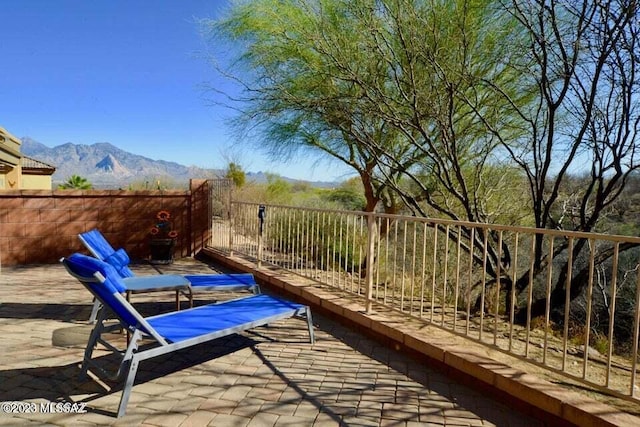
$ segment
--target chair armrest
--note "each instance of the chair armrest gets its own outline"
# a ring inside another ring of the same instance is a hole
[[[123,281],[128,291],[132,293],[137,293],[158,291],[169,290],[167,291],[189,288],[190,283],[184,276],[178,275],[154,275],[150,276],[140,276],[123,278]]]

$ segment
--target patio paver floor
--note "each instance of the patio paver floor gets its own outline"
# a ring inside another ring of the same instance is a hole
[[[64,347],[52,345],[52,334],[72,332],[86,335],[91,303],[89,293],[59,265],[2,268],[0,275],[0,401],[34,402],[36,413],[9,414],[0,412],[0,425],[143,425],[166,426],[418,426],[537,426],[541,422],[459,384],[442,374],[333,321],[314,313],[317,343],[310,346],[304,320],[291,319],[141,363],[125,417],[114,418],[120,396],[120,388],[111,394],[95,380],[79,380],[78,376],[83,346]],[[173,309],[173,296],[169,292],[133,296],[132,301],[144,314]],[[134,268],[138,274],[154,274],[154,267],[166,273],[194,273],[212,271],[206,264],[188,259],[166,266],[156,267],[141,265]],[[87,402],[86,413],[40,413],[48,402]],[[200,294],[198,304],[203,302],[220,294]],[[109,360],[106,352],[96,351],[93,355]]]

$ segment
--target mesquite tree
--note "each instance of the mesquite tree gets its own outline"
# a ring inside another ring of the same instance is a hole
[[[464,221],[515,223],[527,216],[536,227],[591,231],[619,195],[638,164],[636,151],[640,118],[637,69],[640,59],[638,12],[635,0],[570,1],[566,0],[290,0],[286,1],[256,0],[235,6],[228,17],[209,24],[217,37],[238,44],[241,55],[232,66],[232,78],[242,83],[243,91],[237,100],[242,113],[238,121],[256,132],[262,145],[276,155],[290,155],[301,149],[329,155],[354,168],[363,182],[369,212],[382,205],[386,212],[395,213],[403,206],[418,216],[436,215]],[[496,235],[480,236],[462,228],[462,248],[472,254],[493,280],[522,292],[529,286],[529,271],[510,278],[511,247]],[[568,250],[568,241],[555,245],[553,257],[545,253],[541,237],[534,246],[533,275],[542,275],[551,259]],[[555,280],[551,304],[556,308],[563,304],[567,264]],[[590,178],[565,197],[568,181],[578,172]],[[581,293],[586,270],[573,275],[571,297]],[[585,248],[583,239],[572,248],[575,260]],[[544,312],[545,299],[533,304],[533,315]],[[604,262],[611,253],[603,249],[597,259]],[[522,200],[521,186],[528,188],[526,202]]]
[[[529,67],[528,75],[537,88],[535,108],[523,108],[515,102],[512,109],[525,119],[527,131],[515,140],[501,138],[513,161],[525,174],[528,184],[535,227],[593,231],[605,212],[620,195],[630,177],[639,166],[640,82],[638,72],[640,61],[640,18],[636,0],[581,1],[539,0],[515,0],[504,5],[529,36],[529,44],[521,46]],[[562,267],[551,295],[551,307],[559,307],[564,303],[567,269],[566,262]],[[573,275],[570,291],[572,300],[583,291],[588,273],[587,266]],[[535,244],[534,274],[539,274],[547,265],[549,256],[543,252],[541,237]],[[571,173],[581,173],[585,178],[581,185],[572,187],[569,197],[562,196],[563,186],[567,188]],[[579,240],[573,248],[574,260],[587,249],[585,240]],[[546,302],[539,299],[532,307],[532,315],[543,313]],[[517,279],[516,288],[523,292],[528,285],[527,274]],[[568,240],[554,246],[554,256],[568,250]],[[598,253],[598,261],[603,262],[613,253],[610,247]]]

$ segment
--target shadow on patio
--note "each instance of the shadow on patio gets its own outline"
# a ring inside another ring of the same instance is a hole
[[[189,425],[406,425],[412,424],[529,426],[543,423],[466,387],[402,354],[316,313],[317,343],[312,346],[307,343],[305,323],[301,321],[278,322],[272,325],[143,363],[133,390],[127,415],[119,421],[126,424]],[[59,266],[35,266],[2,270],[0,292],[0,355],[0,401],[40,402],[87,402],[87,412],[74,414],[60,413],[0,414],[0,425],[32,422],[71,425],[79,423],[112,424],[119,397],[120,384],[109,391],[110,381],[80,380],[78,376],[83,350],[81,346],[59,347],[52,345],[52,335],[62,329],[83,328],[90,311],[90,295]],[[144,311],[172,310],[172,294],[135,295],[133,302]],[[210,266],[189,263],[163,267],[164,272],[183,271],[210,271]],[[150,273],[148,266],[139,266],[140,274]],[[107,358],[97,350],[96,357]]]

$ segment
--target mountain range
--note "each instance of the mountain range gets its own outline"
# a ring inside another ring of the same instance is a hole
[[[153,160],[143,156],[130,153],[105,142],[89,145],[68,143],[51,148],[28,137],[22,139],[21,151],[24,155],[54,166],[56,170],[52,177],[54,185],[67,181],[69,177],[75,174],[85,178],[97,188],[114,188],[126,186],[135,183],[149,182],[154,183],[158,180],[168,181],[179,186],[186,183],[191,178],[210,178],[219,176],[225,172],[220,170],[204,169],[193,166],[189,167],[177,163],[160,160]]]
[[[223,176],[225,171],[217,169],[206,169],[193,166],[186,166],[173,162],[161,160],[155,160],[120,149],[107,142],[96,143],[89,145],[68,143],[51,148],[29,137],[22,137],[21,152],[27,156],[55,167],[56,171],[52,177],[54,187],[61,183],[65,182],[73,175],[78,175],[88,180],[96,188],[126,188],[133,184],[139,188],[148,185],[153,189],[158,180],[172,187],[185,187],[190,178],[213,178]],[[246,172],[247,180],[257,182],[266,182],[266,175],[261,172],[254,173]],[[311,184],[318,186],[332,186],[336,183],[316,182]],[[284,178],[290,182],[295,180]]]

